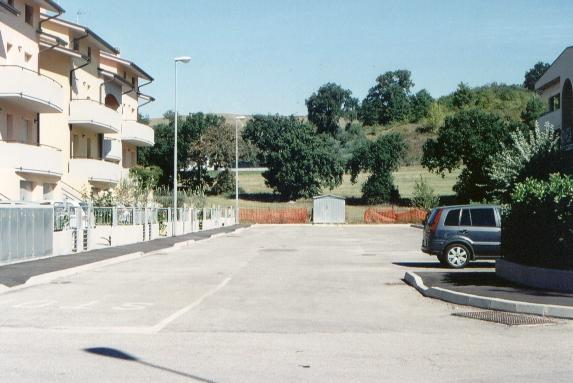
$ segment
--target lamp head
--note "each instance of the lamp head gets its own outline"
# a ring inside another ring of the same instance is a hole
[[[175,62],[189,63],[191,59],[191,57],[187,56],[181,56],[181,57],[174,58]]]

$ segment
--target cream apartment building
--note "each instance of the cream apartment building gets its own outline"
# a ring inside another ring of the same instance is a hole
[[[562,147],[567,150],[573,149],[573,89],[572,85],[573,77],[573,46],[565,49],[555,60],[548,69],[536,83],[535,87],[537,91],[548,106],[547,112],[539,120],[540,125],[550,122],[556,130],[560,132]]]
[[[134,63],[121,57],[118,50],[88,28],[62,19],[63,10],[51,0],[0,0],[0,200],[49,200],[80,199],[82,192],[113,189],[127,173],[129,169],[137,164],[137,147],[154,145],[153,128],[137,122],[139,108],[154,99],[142,93],[142,88],[153,81],[152,77]]]

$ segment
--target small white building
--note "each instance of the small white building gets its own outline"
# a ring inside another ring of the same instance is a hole
[[[344,224],[346,221],[345,202],[344,198],[332,195],[325,195],[321,196],[313,197],[313,223],[318,224]]]
[[[573,46],[565,49],[555,60],[548,69],[535,84],[535,88],[542,98],[548,105],[548,112],[539,118],[539,124],[542,126],[547,122],[551,123],[556,131],[560,132],[563,149],[569,150],[573,148],[573,90],[572,86],[573,76]]]

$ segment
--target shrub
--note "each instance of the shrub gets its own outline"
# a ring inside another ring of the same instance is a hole
[[[562,162],[559,147],[558,135],[554,131],[553,126],[547,122],[542,130],[536,122],[533,129],[526,132],[517,131],[510,134],[510,145],[502,145],[501,151],[494,155],[487,170],[494,186],[493,195],[496,199],[506,202],[514,186],[529,177],[539,179],[547,178],[549,174],[560,171]]]
[[[399,193],[393,182],[393,177],[391,173],[387,172],[384,172],[380,174],[374,174],[369,177],[362,187],[363,196],[368,204],[380,204],[390,202],[396,202],[399,198]]]
[[[524,182],[517,185],[511,196],[511,206],[503,213],[502,232],[502,252],[504,257],[513,261],[532,266],[573,269],[573,227],[573,181],[572,177],[553,174],[546,180],[528,179]]]
[[[235,190],[235,176],[227,169],[219,173],[218,173],[214,180],[214,183],[210,190],[210,194],[217,195],[229,193]]]
[[[413,192],[412,203],[414,207],[428,211],[435,207],[439,204],[439,197],[435,194],[433,189],[425,179],[420,175],[420,181],[415,183]]]

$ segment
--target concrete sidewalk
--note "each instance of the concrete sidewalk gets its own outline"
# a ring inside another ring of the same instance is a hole
[[[240,228],[245,228],[251,225],[234,225],[215,229],[202,231],[174,237],[169,237],[157,239],[150,241],[121,246],[100,249],[74,254],[53,257],[32,261],[3,266],[0,267],[0,286],[3,285],[9,288],[25,284],[29,280],[34,277],[45,274],[78,267],[115,258],[126,255],[136,253],[141,253],[145,254],[172,247],[179,243],[190,241],[198,241],[210,238],[214,235],[228,233],[232,232]]]
[[[573,292],[558,292],[529,288],[506,281],[496,276],[495,271],[453,271],[449,272],[407,272],[404,279],[425,296],[434,298],[457,304],[472,306],[480,308],[531,314],[551,316],[573,319]]]

